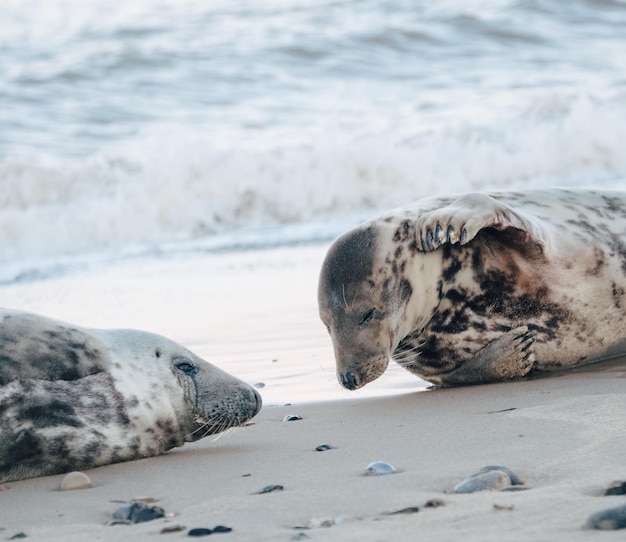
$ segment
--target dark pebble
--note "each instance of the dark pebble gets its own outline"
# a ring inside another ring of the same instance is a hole
[[[289,414],[284,417],[283,421],[295,421],[302,420],[302,417],[296,414]]]
[[[279,491],[284,490],[284,486],[280,485],[271,485],[264,487],[259,493],[259,494],[263,494],[270,493],[275,491]]]
[[[214,526],[213,533],[225,533],[232,532],[233,529],[229,527],[220,525],[219,525],[215,527]]]
[[[389,515],[410,514],[419,512],[419,507],[413,506],[415,507],[408,507],[391,512],[387,513]]]
[[[617,530],[626,528],[626,505],[623,506],[605,510],[595,513],[588,519],[587,526],[590,528],[600,530]]]
[[[429,499],[423,506],[426,508],[435,508],[445,506],[445,501],[444,501],[440,499]]]
[[[186,530],[186,527],[181,525],[170,525],[172,526],[167,526],[162,528],[160,532],[160,534],[168,534],[182,531]]]
[[[190,530],[189,531],[187,535],[187,536],[194,537],[200,537],[207,536],[212,534],[212,530],[207,528],[195,528]]]
[[[27,536],[24,532],[20,532],[16,534],[9,538],[9,540],[15,540],[20,539],[27,538]]]
[[[618,481],[612,484],[606,490],[604,494],[608,496],[613,495],[626,495],[626,482]]]
[[[325,451],[333,449],[333,446],[332,446],[328,444],[323,444],[318,446],[314,449],[317,451]]]
[[[157,506],[149,506],[141,502],[137,502],[129,506],[125,506],[120,508],[113,513],[113,519],[119,521],[127,521],[133,523],[145,522],[164,517],[165,513],[163,509]]]

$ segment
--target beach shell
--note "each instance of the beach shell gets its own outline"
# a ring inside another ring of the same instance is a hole
[[[591,515],[587,522],[587,527],[592,529],[601,530],[617,530],[626,528],[626,505],[620,506],[620,507],[604,510]]]
[[[366,468],[366,475],[386,475],[395,473],[396,469],[390,464],[384,461],[376,461],[369,464]]]
[[[283,421],[295,421],[302,420],[302,417],[296,414],[287,414],[283,419]]]
[[[75,471],[76,472],[71,472],[65,475],[61,481],[59,489],[62,491],[84,489],[93,487],[91,482],[88,476],[81,472]]]

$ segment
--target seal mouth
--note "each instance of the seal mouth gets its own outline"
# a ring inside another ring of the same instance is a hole
[[[253,405],[250,409],[242,414],[241,412],[218,412],[215,416],[207,417],[195,411],[193,418],[193,428],[191,432],[186,435],[185,440],[190,441],[196,441],[210,435],[214,435],[234,428],[241,427],[252,418],[258,414],[262,407],[262,400],[261,396],[254,388],[250,388],[252,393]]]

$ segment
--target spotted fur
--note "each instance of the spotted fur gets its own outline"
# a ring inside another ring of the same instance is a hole
[[[98,330],[81,328],[36,315],[0,309],[0,482],[86,469],[107,464],[159,455],[167,450],[244,423],[258,412],[262,402],[257,392],[245,383],[213,366],[176,343],[158,335],[134,330]]]
[[[320,315],[332,336],[339,381],[349,389],[359,388],[383,374],[391,358],[420,377],[439,385],[462,385],[496,381],[576,367],[626,352],[626,193],[589,190],[550,190],[475,194],[421,200],[373,219],[339,238],[329,250],[320,275],[319,292]],[[367,243],[355,244],[367,232]]]

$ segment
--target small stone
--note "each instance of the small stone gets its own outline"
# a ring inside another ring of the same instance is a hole
[[[328,444],[324,444],[317,446],[315,449],[315,451],[325,451],[329,450],[334,449],[334,447]]]
[[[336,525],[336,521],[332,518],[315,518],[310,520],[307,524],[307,528],[312,529],[325,527],[324,528],[330,527]]]
[[[157,499],[150,497],[137,497],[139,498],[135,498],[130,502],[140,502],[146,504],[152,504],[158,502],[158,499]]]
[[[384,461],[376,461],[369,464],[366,468],[366,475],[386,475],[395,473],[396,469],[390,464]]]
[[[587,527],[598,530],[617,530],[626,528],[626,505],[623,506],[605,510],[595,513],[587,520]]]
[[[491,466],[486,466],[481,469],[478,474],[479,474],[491,471],[501,471],[506,473],[509,477],[511,481],[511,485],[523,485],[523,481],[512,471],[506,467],[494,465],[489,465]]]
[[[27,536],[24,532],[20,532],[16,534],[9,538],[9,540],[15,540],[20,539],[27,538]]]
[[[157,506],[149,506],[140,502],[136,502],[132,504],[133,505],[121,507],[113,513],[113,519],[117,522],[138,523],[145,522],[160,518],[165,517],[165,513],[163,509]]]
[[[287,414],[283,419],[283,421],[287,422],[290,421],[295,421],[302,420],[302,417],[296,414]]]
[[[263,494],[270,493],[276,491],[280,491],[284,490],[284,486],[280,485],[269,485],[265,487],[257,494]]]
[[[608,496],[615,495],[626,495],[626,482],[622,481],[616,481],[611,484],[606,490],[604,495]]]
[[[160,532],[160,534],[168,534],[182,531],[186,530],[186,527],[181,525],[174,525],[170,526],[167,526],[162,528]]]
[[[213,533],[225,533],[232,532],[233,529],[230,527],[225,526],[221,525],[218,525],[213,528]]]
[[[394,511],[387,513],[387,515],[391,515],[410,514],[419,512],[419,507],[414,506],[412,507],[408,507]]]
[[[310,538],[306,533],[300,532],[301,533],[294,534],[290,539],[296,541],[308,539]]]
[[[505,473],[501,471],[491,471],[475,475],[461,482],[454,487],[454,491],[457,493],[470,493],[492,489],[500,489],[510,485],[511,483],[510,477]]]
[[[445,506],[446,502],[440,499],[429,499],[423,506],[426,508],[436,508]]]
[[[207,528],[193,528],[195,529],[190,529],[187,535],[187,536],[194,537],[200,537],[207,536],[212,534],[212,530]]]
[[[62,491],[83,489],[92,488],[93,486],[88,476],[81,472],[75,471],[76,472],[71,472],[65,475],[61,481],[59,489]]]
[[[259,382],[255,384],[252,386],[258,389],[261,389],[265,387],[266,386],[265,383],[261,382]]]

